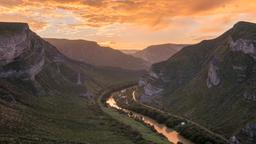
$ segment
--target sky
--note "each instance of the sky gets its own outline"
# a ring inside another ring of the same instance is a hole
[[[231,27],[238,21],[245,21],[256,22],[256,0],[0,0],[0,21],[13,22],[25,22],[29,24],[31,29],[42,37],[53,38],[80,39],[96,41],[101,45],[111,47],[117,49],[143,49],[150,45],[169,43],[191,44],[199,42],[205,39],[210,39],[218,36]]]

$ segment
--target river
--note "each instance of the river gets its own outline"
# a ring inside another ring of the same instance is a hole
[[[162,124],[160,124],[154,120],[146,116],[130,111],[126,109],[124,109],[118,106],[113,96],[111,96],[107,99],[106,103],[111,107],[116,109],[121,110],[127,113],[129,117],[135,118],[139,118],[141,120],[146,124],[151,126],[155,129],[157,133],[161,134],[166,138],[172,143],[177,144],[179,142],[183,144],[193,144],[193,143],[183,137],[177,132],[169,128]]]

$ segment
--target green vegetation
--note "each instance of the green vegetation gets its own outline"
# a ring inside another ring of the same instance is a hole
[[[62,55],[52,46],[33,33],[28,31],[31,37],[27,40],[30,44],[28,49],[12,62],[1,68],[1,72],[10,71],[20,71],[31,66],[39,59],[44,58],[45,62],[40,72],[36,75],[34,80],[31,75],[27,74],[21,77],[15,76],[0,79],[0,143],[20,143],[28,144],[35,143],[56,144],[60,143],[83,144],[132,144],[136,143],[138,132],[122,124],[103,112],[96,102],[100,93],[111,86],[137,80],[141,73],[139,72],[129,71],[116,68],[102,68],[96,67],[69,59]],[[40,55],[39,51],[45,49],[45,55]],[[79,76],[80,75],[81,84],[77,84]],[[2,23],[0,27],[5,27]]]
[[[129,108],[133,111],[145,115],[155,120],[161,124],[163,124],[170,128],[170,129],[174,129],[175,131],[179,132],[179,134],[197,144],[213,143],[220,144],[224,144],[229,143],[224,139],[219,137],[214,134],[210,133],[204,129],[199,127],[196,125],[185,119],[178,117],[165,113],[160,112],[153,109],[151,109],[147,107],[143,107],[140,105],[134,106],[134,105],[130,107]],[[185,126],[181,125],[181,123],[185,123]]]
[[[169,114],[169,113],[161,111],[151,107],[133,101],[131,94],[136,88],[137,87],[133,87],[133,88],[126,89],[125,95],[129,97],[127,98],[128,102],[128,106],[124,101],[124,100],[117,97],[116,98],[118,105],[122,107],[123,108],[128,109],[132,111],[149,117],[157,121],[158,123],[163,124],[170,128],[170,129],[174,129],[175,131],[179,132],[179,134],[197,144],[203,144],[207,143],[218,144],[227,144],[228,142],[225,138],[210,131],[184,118]]]
[[[144,124],[140,122],[130,118],[125,114],[114,109],[110,108],[107,107],[106,103],[105,103],[109,96],[114,92],[136,84],[135,82],[132,82],[130,83],[113,86],[113,88],[109,88],[106,92],[102,94],[98,101],[99,104],[102,110],[106,113],[113,118],[117,120],[121,123],[128,126],[135,131],[139,132],[138,135],[138,136],[140,135],[142,137],[137,137],[136,142],[141,143],[151,143],[162,144],[166,144],[171,143],[167,141],[167,140],[156,133],[149,127],[145,126]]]
[[[163,94],[160,100],[165,111],[184,117],[202,125],[207,128],[228,138],[238,133],[247,123],[256,119],[254,114],[256,113],[255,101],[246,99],[244,95],[247,92],[254,96],[255,92],[255,64],[255,60],[249,54],[245,54],[242,52],[233,52],[230,45],[232,39],[233,41],[240,40],[256,40],[256,25],[251,23],[240,22],[231,29],[219,37],[215,39],[204,41],[198,44],[186,47],[168,60],[153,66],[153,71],[157,73],[161,73],[162,77],[167,80],[164,82],[160,79],[152,81],[151,83],[164,88]],[[215,57],[219,62],[218,66],[221,83],[217,86],[210,88],[207,87],[206,82],[208,75],[209,64]],[[236,66],[242,70],[235,69]]]
[[[108,143],[133,143],[130,139],[128,134],[121,124],[114,121],[108,116],[101,112],[99,108],[95,105],[88,104],[88,100],[81,98],[76,95],[69,95],[54,96],[34,97],[27,97],[30,103],[26,106],[19,104],[12,107],[3,107],[1,104],[1,116],[5,116],[1,121],[1,137],[0,141],[11,136],[10,141],[14,138],[16,139],[22,137],[29,139],[34,139],[38,142],[48,142],[48,139],[53,139],[59,142],[66,142],[73,141],[77,143],[79,142],[88,143],[103,143],[101,142]]]
[[[17,80],[1,80],[0,90],[1,94],[0,105],[0,143],[84,143],[101,143],[118,144],[122,143],[127,144],[132,144],[138,134],[133,130],[116,121],[109,116],[102,112],[98,105],[95,102],[99,93],[107,87],[107,83],[110,85],[125,82],[126,80],[118,77],[122,75],[109,72],[111,70],[94,69],[96,68],[90,69],[85,65],[80,65],[80,67],[74,67],[76,64],[61,66],[61,73],[56,73],[56,67],[52,64],[44,68],[42,72],[36,77],[37,81],[40,85],[40,89],[44,90],[47,95],[37,96],[38,90],[31,81]],[[76,73],[73,68],[80,68],[82,75],[86,75],[90,78],[84,83],[86,85],[76,86]],[[95,97],[91,99],[86,97],[80,97],[81,93],[86,93],[84,92],[91,91]],[[98,77],[93,77],[89,74],[96,75],[99,73],[103,73],[107,71],[106,75],[102,75]],[[130,80],[136,79],[137,76],[130,75]],[[13,96],[16,101],[11,101]],[[128,72],[123,74],[127,76]],[[122,80],[117,82],[116,79]]]
[[[90,69],[85,65],[80,67],[81,73],[88,76],[87,80],[83,86],[76,86],[76,72],[69,68],[76,65],[65,65],[61,66],[61,73],[56,73],[56,68],[54,65],[49,65],[36,77],[37,81],[46,92],[48,96],[35,96],[37,91],[32,82],[20,80],[1,80],[1,91],[3,95],[1,95],[0,112],[1,119],[0,126],[0,143],[15,143],[69,143],[106,143],[115,144],[123,143],[128,144],[135,143],[134,140],[138,134],[120,123],[114,120],[109,116],[103,113],[94,101],[97,99],[97,94],[101,91],[105,89],[108,85],[121,83],[126,81],[126,79],[120,79],[121,74],[115,74],[115,72],[105,69]],[[81,93],[85,93],[87,91],[91,91],[96,96],[92,99],[84,97],[80,97]],[[8,102],[2,98],[6,97],[10,99],[7,94],[14,96],[16,102]],[[129,80],[136,79],[137,76],[130,75]],[[97,73],[105,73],[107,74],[96,77]],[[123,73],[123,75],[127,76],[128,72]],[[116,79],[122,80],[118,82]]]

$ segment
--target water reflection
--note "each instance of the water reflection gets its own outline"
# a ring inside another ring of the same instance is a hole
[[[193,144],[193,143],[183,137],[177,132],[173,130],[168,128],[164,125],[158,123],[154,120],[146,116],[133,112],[129,111],[130,110],[123,109],[117,105],[117,104],[114,98],[111,96],[106,102],[109,106],[123,111],[127,113],[128,113],[129,117],[133,117],[133,118],[142,120],[145,124],[152,126],[159,134],[161,134],[169,140],[167,141],[173,142],[171,143],[178,144],[176,143],[181,142],[183,144]]]

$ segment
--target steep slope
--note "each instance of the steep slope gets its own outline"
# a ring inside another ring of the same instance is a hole
[[[256,67],[255,53],[256,47],[256,24],[244,22],[239,22],[232,28],[216,39],[203,41],[198,44],[185,47],[182,50],[166,61],[152,66],[152,71],[141,79],[139,83],[144,92],[141,97],[141,101],[159,107],[176,114],[184,116],[212,130],[229,138],[234,142],[237,140],[244,144],[252,144],[256,142],[256,136],[255,123],[256,119],[255,115],[256,111],[255,103],[256,97],[255,93]]]
[[[137,52],[133,54],[132,55],[136,57],[144,59],[146,61],[150,62],[152,64],[167,60],[169,58],[172,56],[184,47],[188,45],[176,44],[162,44],[160,45],[156,45],[150,46],[143,50]]]
[[[103,89],[111,85],[137,79],[138,74],[125,70],[109,68],[99,68],[86,64],[72,60],[59,53],[57,49],[42,39],[30,30],[28,25],[23,23],[0,23],[0,143],[72,143],[117,143],[123,142],[129,144],[134,143],[131,138],[133,133],[122,129],[127,129],[102,112],[95,102],[98,93]]]
[[[76,40],[56,39],[45,39],[49,42],[55,46],[63,53],[67,56],[74,59],[88,63],[93,65],[104,66],[118,67],[120,68],[132,70],[144,70],[148,68],[149,64],[145,61],[139,58],[136,58],[132,56],[128,55],[125,54],[117,50],[111,49],[113,48],[103,47],[99,46],[96,42],[81,40]]]

